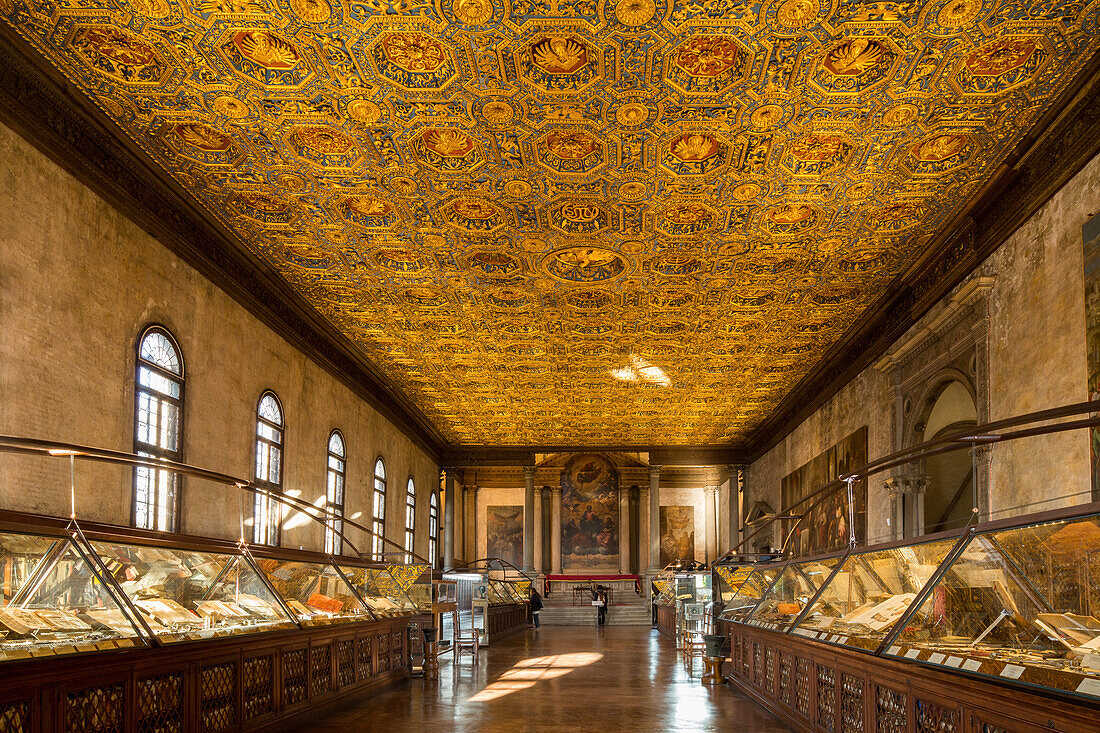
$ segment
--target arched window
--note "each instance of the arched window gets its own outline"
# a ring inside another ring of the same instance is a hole
[[[255,482],[272,493],[282,493],[282,461],[284,442],[284,418],[279,400],[273,392],[267,390],[260,398],[257,414]],[[256,493],[254,502],[253,529],[253,541],[258,544],[277,545],[279,541],[279,533],[281,517],[281,505],[274,498]]]
[[[134,453],[181,462],[182,456],[182,417],[184,378],[183,362],[176,342],[166,330],[158,326],[151,326],[144,331],[138,341],[136,361]],[[134,470],[133,499],[133,523],[135,527],[165,531],[176,531],[181,478],[173,472],[137,466]]]
[[[325,552],[331,554],[340,554],[342,550],[342,538],[339,533],[343,531],[343,522],[346,467],[346,457],[344,440],[338,430],[333,430],[328,442],[327,463],[326,508],[335,518],[326,519],[325,542]]]
[[[383,560],[385,549],[383,539],[385,535],[386,491],[386,474],[383,460],[380,456],[376,462],[374,470],[373,508],[372,515],[372,553],[375,560]]]
[[[429,543],[428,560],[434,567],[437,561],[439,517],[438,493],[433,491],[430,496],[429,519]]]
[[[413,557],[415,538],[415,509],[416,501],[414,479],[410,477],[407,483],[405,517],[405,540],[404,544],[405,554],[405,563],[410,565],[413,561]]]

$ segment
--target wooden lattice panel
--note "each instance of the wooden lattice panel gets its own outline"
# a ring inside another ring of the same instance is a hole
[[[915,715],[915,727],[916,733],[955,733],[960,730],[959,720],[960,716],[958,709],[950,708],[918,698],[916,702]]]
[[[312,647],[310,651],[312,690],[313,695],[323,694],[332,690],[332,644],[325,644]]]
[[[808,660],[800,658],[796,658],[797,668],[795,679],[795,699],[797,711],[808,718],[810,711],[810,664]]]
[[[832,668],[818,665],[817,670],[817,713],[816,717],[818,725],[827,730],[834,730],[835,726],[836,694],[836,687],[835,672]]]
[[[389,671],[391,667],[390,646],[390,636],[387,634],[381,634],[377,637],[377,673],[381,674]]]
[[[907,723],[907,693],[880,686],[876,688],[875,707],[875,733],[904,733],[908,730]]]
[[[234,728],[237,724],[237,662],[225,662],[220,664],[206,665],[201,668],[200,698],[200,714],[202,730],[208,733],[217,733]]]
[[[864,718],[864,687],[863,680],[857,676],[841,673],[841,733],[863,733],[865,729]]]
[[[274,689],[273,660],[272,656],[260,656],[246,659],[243,666],[243,703],[245,720],[252,720],[270,712],[274,709],[273,693]]]
[[[767,692],[774,695],[775,675],[775,649],[768,647],[765,652],[765,668],[764,687]]]
[[[763,663],[763,649],[761,644],[757,642],[753,642],[752,665],[752,674],[753,684],[757,687],[762,687]]]
[[[359,679],[364,680],[369,679],[374,676],[374,658],[373,654],[374,646],[374,637],[367,636],[358,640],[357,662]]]
[[[1008,729],[993,724],[982,722],[978,730],[979,733],[1015,733]]]
[[[25,733],[30,730],[29,708],[29,704],[25,702],[14,702],[0,705],[0,733]]]
[[[306,655],[306,649],[300,649],[285,652],[283,656],[283,695],[284,705],[288,707],[301,702],[306,699],[307,694]]]
[[[337,679],[339,688],[343,688],[354,683],[356,678],[355,649],[355,640],[343,640],[337,642]]]
[[[123,731],[125,703],[124,687],[121,683],[90,688],[66,694],[65,713],[65,732],[70,733],[111,733]]]
[[[390,636],[390,641],[391,669],[394,670],[402,668],[406,666],[404,641],[405,637],[405,632],[393,632]]]
[[[184,730],[183,693],[183,674],[179,672],[138,679],[137,684],[136,730],[140,733],[177,733]]]
[[[779,679],[778,696],[781,702],[787,706],[792,707],[793,684],[792,683],[792,669],[794,660],[791,655],[781,654],[779,665]]]

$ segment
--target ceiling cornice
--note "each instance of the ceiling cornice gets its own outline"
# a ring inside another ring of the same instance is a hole
[[[965,208],[947,224],[918,261],[894,281],[883,298],[841,338],[804,379],[784,399],[772,414],[751,433],[741,449],[753,461],[774,447],[860,373],[874,363],[927,312],[982,263],[1100,151],[1100,52],[1092,57],[1084,70],[1033,128]]]
[[[319,364],[381,414],[420,447],[437,459],[446,442],[436,428],[381,372],[357,351],[353,344],[300,297],[274,270],[251,255],[237,237],[204,213],[184,190],[132,143],[88,98],[35,54],[8,26],[0,23],[0,119],[235,300],[284,339]]]

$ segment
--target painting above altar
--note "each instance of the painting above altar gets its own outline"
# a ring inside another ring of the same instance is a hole
[[[596,570],[617,570],[619,563],[619,526],[618,471],[610,461],[599,455],[587,454],[574,457],[565,466],[561,475],[561,532],[562,566],[565,571]]]

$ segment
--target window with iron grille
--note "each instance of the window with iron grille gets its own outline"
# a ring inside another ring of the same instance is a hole
[[[282,460],[284,445],[284,416],[278,397],[272,391],[265,391],[259,400],[257,415],[255,481],[258,486],[273,494],[282,494]],[[278,545],[281,517],[281,505],[273,496],[257,493],[254,502],[253,525],[253,541],[258,544]]]
[[[328,440],[327,463],[326,508],[332,516],[326,518],[325,541],[325,552],[331,554],[342,554],[342,540],[346,467],[345,443],[339,430],[334,430]]]
[[[404,544],[405,554],[405,563],[410,565],[413,561],[413,557],[415,538],[415,507],[416,501],[414,479],[410,477],[407,484],[405,515],[405,540]]]
[[[182,458],[182,422],[184,379],[183,363],[178,346],[169,332],[160,326],[149,326],[138,340],[136,359],[134,452],[140,455],[180,462]],[[170,471],[137,465],[133,474],[133,500],[132,520],[135,527],[165,531],[178,531],[177,522],[181,477]]]
[[[372,552],[374,559],[380,561],[384,559],[385,516],[386,510],[386,474],[383,460],[380,456],[376,462],[374,470],[374,482],[372,516]]]

